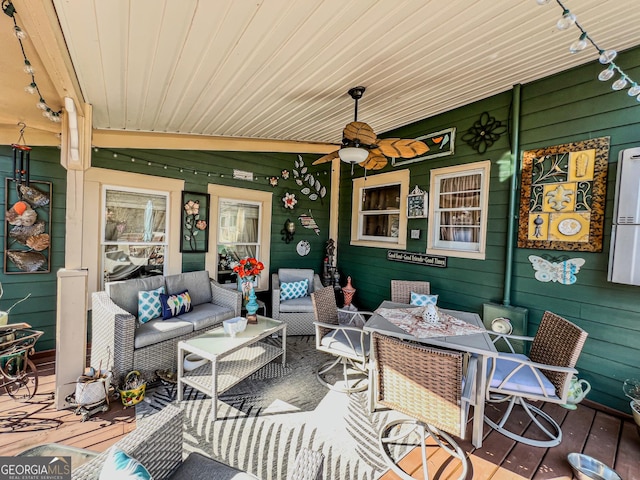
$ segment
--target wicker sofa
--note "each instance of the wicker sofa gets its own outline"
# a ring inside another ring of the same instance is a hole
[[[140,422],[135,430],[113,445],[139,461],[149,472],[154,480],[202,480],[207,479],[232,480],[257,479],[255,476],[241,471],[200,454],[191,452],[183,462],[186,453],[183,449],[183,411],[178,405],[171,404],[158,413]],[[297,454],[294,465],[290,469],[287,475],[288,480],[318,480],[322,478],[324,457],[322,453],[302,448]],[[73,470],[72,480],[97,480],[108,454],[107,450],[87,463]]]
[[[225,320],[241,314],[241,292],[227,289],[210,279],[207,271],[197,271],[168,276],[158,276],[108,283],[104,290],[92,294],[92,333],[91,366],[111,369],[117,383],[130,371],[138,369],[147,380],[154,379],[156,370],[176,370],[178,342],[200,334]],[[193,307],[192,311],[167,320],[159,318],[141,324],[137,321],[138,303],[138,292],[156,289],[164,285],[168,294],[178,293],[188,289]]]

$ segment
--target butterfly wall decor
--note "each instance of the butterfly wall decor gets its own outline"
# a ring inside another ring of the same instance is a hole
[[[572,258],[556,262],[537,256],[531,254],[528,258],[532,265],[535,271],[535,278],[541,282],[557,282],[566,285],[574,284],[577,280],[576,274],[578,273],[581,267],[585,264],[585,260],[581,258]]]

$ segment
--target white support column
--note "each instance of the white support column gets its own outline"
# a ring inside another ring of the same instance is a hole
[[[75,383],[77,379],[83,372],[86,361],[86,315],[87,270],[73,269],[62,269],[57,272],[57,293],[56,344],[56,376],[55,405],[56,409],[62,409],[68,406],[65,398],[71,393],[75,391]]]
[[[338,234],[339,208],[340,171],[341,166],[340,163],[340,158],[336,158],[332,160],[331,167],[331,185],[330,208],[329,231],[329,238],[333,239],[336,250],[333,257],[333,267],[337,265]]]

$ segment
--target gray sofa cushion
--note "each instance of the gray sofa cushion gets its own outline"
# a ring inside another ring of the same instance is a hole
[[[175,317],[167,320],[162,320],[162,318],[152,320],[146,323],[141,325],[136,329],[134,343],[134,348],[136,349],[151,345],[193,332],[194,328],[192,323],[179,319],[179,317]]]
[[[165,285],[165,277],[161,276],[153,276],[149,277],[115,282],[110,282],[105,284],[105,290],[115,304],[136,317],[138,316],[138,292],[153,290]]]
[[[192,452],[171,477],[170,480],[208,480],[212,479],[221,480],[256,480],[257,477],[241,471],[195,452]]]
[[[166,286],[168,294],[173,294],[188,290],[193,306],[205,303],[210,303],[212,299],[210,280],[208,271],[197,271],[195,272],[188,272],[165,277]]]
[[[280,283],[288,283],[300,281],[306,279],[308,280],[309,288],[308,292],[311,293],[314,291],[314,271],[311,269],[278,269],[278,278]]]
[[[280,312],[308,312],[313,313],[314,311],[312,301],[310,296],[305,297],[283,301],[281,301],[280,306]]]
[[[234,311],[228,308],[218,305],[212,303],[197,305],[192,311],[181,315],[175,318],[191,323],[195,331],[216,325],[227,319],[231,318],[235,316]]]

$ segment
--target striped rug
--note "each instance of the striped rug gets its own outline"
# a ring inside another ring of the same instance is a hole
[[[210,422],[211,399],[189,388],[185,392],[185,399],[182,403],[185,413],[184,441],[186,451],[197,451],[266,480],[280,480],[285,478],[298,450],[303,447],[321,451],[325,454],[324,479],[375,479],[386,470],[378,452],[378,433],[380,428],[394,412],[385,411],[369,414],[367,393],[345,394],[331,391],[318,383],[314,370],[330,356],[315,350],[315,340],[313,336],[288,337],[286,365],[272,363],[222,395],[218,404],[218,420]],[[175,399],[175,387],[161,386],[148,391],[146,400],[136,406],[136,414],[142,418],[157,411]]]

